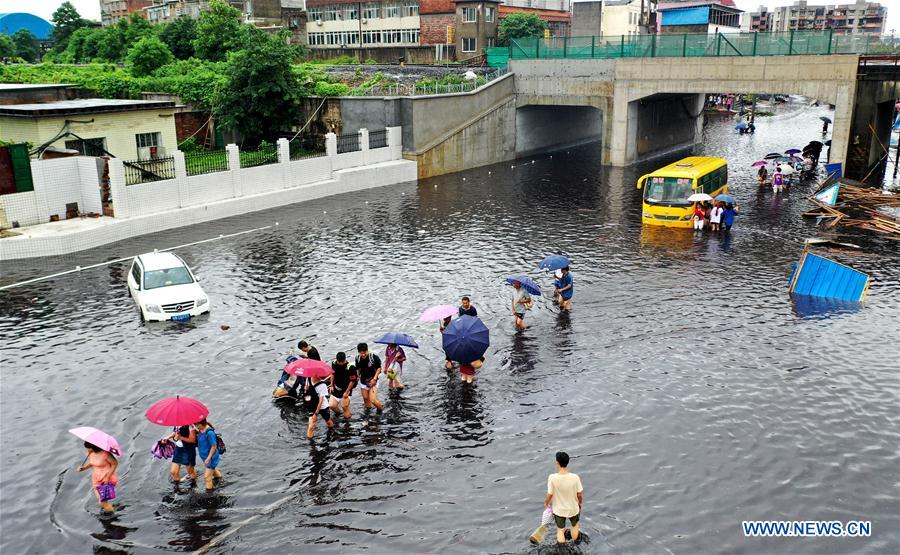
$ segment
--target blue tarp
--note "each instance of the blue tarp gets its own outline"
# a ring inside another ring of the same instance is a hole
[[[790,293],[797,295],[805,295],[849,301],[861,301],[865,297],[869,283],[869,276],[833,260],[816,255],[808,252],[804,252],[792,275],[790,283]]]
[[[661,9],[657,10],[662,14],[661,26],[679,25],[685,25],[708,24],[709,20],[709,6],[698,6],[687,8]]]
[[[0,14],[0,33],[10,35],[14,34],[21,29],[28,29],[38,40],[48,40],[53,27],[49,22],[37,16],[27,13],[20,13],[4,13]]]

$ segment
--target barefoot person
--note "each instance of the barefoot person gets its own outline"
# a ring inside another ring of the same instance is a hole
[[[307,437],[311,439],[314,437],[316,425],[319,417],[326,422],[327,428],[332,428],[334,424],[329,411],[329,388],[326,382],[315,376],[311,381],[312,385],[310,392],[315,398],[315,405],[310,415],[307,433]]]
[[[461,299],[461,304],[458,308],[458,315],[461,316],[466,315],[474,317],[477,317],[477,310],[471,303],[470,296],[463,296]]]
[[[562,310],[570,311],[572,307],[571,303],[574,291],[573,279],[568,266],[561,268],[562,275],[555,283],[556,292],[559,296],[560,301],[559,304]]]
[[[114,508],[108,500],[102,500],[97,487],[103,484],[109,483],[115,486],[118,482],[116,471],[118,464],[116,457],[110,453],[86,441],[83,444],[87,451],[87,461],[77,469],[80,472],[92,467],[91,481],[93,492],[97,499],[101,508],[108,513],[114,512]]]
[[[334,372],[331,377],[331,382],[329,402],[329,407],[336,413],[341,409],[346,419],[351,417],[350,404],[350,399],[353,389],[357,386],[358,376],[355,366],[351,365],[347,359],[345,352],[338,352],[335,359],[331,364],[332,368]]]
[[[204,419],[196,424],[198,432],[197,437],[197,449],[204,462],[205,469],[204,473],[205,485],[207,490],[214,490],[214,478],[222,478],[222,473],[217,469],[220,459],[217,437],[213,427]]]
[[[368,347],[366,343],[359,343],[357,347],[358,353],[355,361],[355,365],[357,369],[364,405],[367,410],[374,404],[379,415],[383,412],[383,407],[377,397],[377,382],[382,370],[381,361],[377,355],[369,352]]]
[[[389,389],[396,389],[401,390],[405,388],[400,379],[403,369],[403,365],[406,360],[405,350],[397,344],[388,344],[385,351],[385,373],[388,379],[388,383]]]
[[[518,330],[524,330],[526,327],[524,320],[526,311],[531,305],[532,301],[529,294],[518,280],[511,283],[514,289],[512,300],[512,313],[515,318],[515,324]]]
[[[583,500],[583,490],[579,475],[568,472],[569,455],[562,451],[555,454],[557,473],[549,475],[547,485],[547,494],[545,500],[545,507],[551,507],[557,530],[557,544],[566,544],[566,518],[571,524],[571,538],[578,544],[580,536],[579,521]]]

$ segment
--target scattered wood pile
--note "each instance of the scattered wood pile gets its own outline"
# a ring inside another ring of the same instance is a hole
[[[868,188],[855,185],[842,179],[835,206],[830,206],[816,199],[815,194],[806,198],[817,207],[804,213],[804,217],[818,218],[818,224],[828,229],[833,228],[838,225],[878,232],[893,240],[900,240],[900,219],[878,209],[883,207],[900,209],[900,196],[884,192],[879,189]]]

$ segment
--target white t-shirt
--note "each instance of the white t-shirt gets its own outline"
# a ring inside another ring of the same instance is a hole
[[[319,383],[315,385],[315,390],[318,396],[323,400],[322,403],[321,408],[325,408],[328,407],[329,401],[329,391],[327,383],[323,382],[319,382]]]
[[[526,305],[531,299],[529,294],[524,287],[520,287],[518,290],[514,289],[513,295],[513,299],[515,308],[515,312],[520,313],[525,313],[527,309]]]
[[[556,473],[548,475],[547,493],[552,495],[551,502],[553,514],[562,517],[572,517],[580,513],[577,494],[582,492],[583,488],[578,474],[567,472],[565,473]]]
[[[710,217],[710,223],[720,223],[724,209],[718,206],[717,206],[712,209]]]

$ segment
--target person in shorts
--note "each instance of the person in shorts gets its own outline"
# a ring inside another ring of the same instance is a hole
[[[355,361],[355,365],[358,373],[362,396],[365,408],[368,409],[373,405],[375,406],[378,414],[382,414],[383,407],[377,398],[377,383],[382,370],[382,364],[380,358],[373,353],[369,352],[368,347],[366,343],[358,343],[357,348],[358,354]]]
[[[529,294],[519,281],[513,281],[512,285],[514,289],[512,300],[512,312],[515,318],[515,324],[518,330],[524,330],[526,327],[524,320],[526,310],[528,309],[532,301]]]
[[[557,528],[557,544],[566,544],[566,519],[571,523],[571,537],[576,543],[580,543],[580,530],[579,525],[580,515],[583,503],[583,488],[579,476],[568,471],[569,455],[561,451],[555,454],[557,472],[548,476],[547,493],[545,500],[545,507],[552,508],[553,517]]]
[[[321,378],[315,377],[311,379],[312,386],[310,393],[316,397],[315,406],[311,412],[308,425],[307,436],[310,440],[314,437],[317,421],[320,417],[325,421],[328,428],[332,428],[334,424],[331,418],[329,408],[329,388],[327,383]]]
[[[332,369],[334,372],[331,377],[329,406],[336,414],[341,408],[346,419],[351,417],[350,404],[350,399],[353,390],[356,386],[358,381],[358,377],[355,366],[349,363],[344,352],[338,352],[335,359],[331,364]]]
[[[570,311],[572,307],[571,303],[574,292],[574,286],[573,279],[568,266],[561,269],[562,276],[554,282],[556,291],[559,296],[559,305],[562,310]]]

